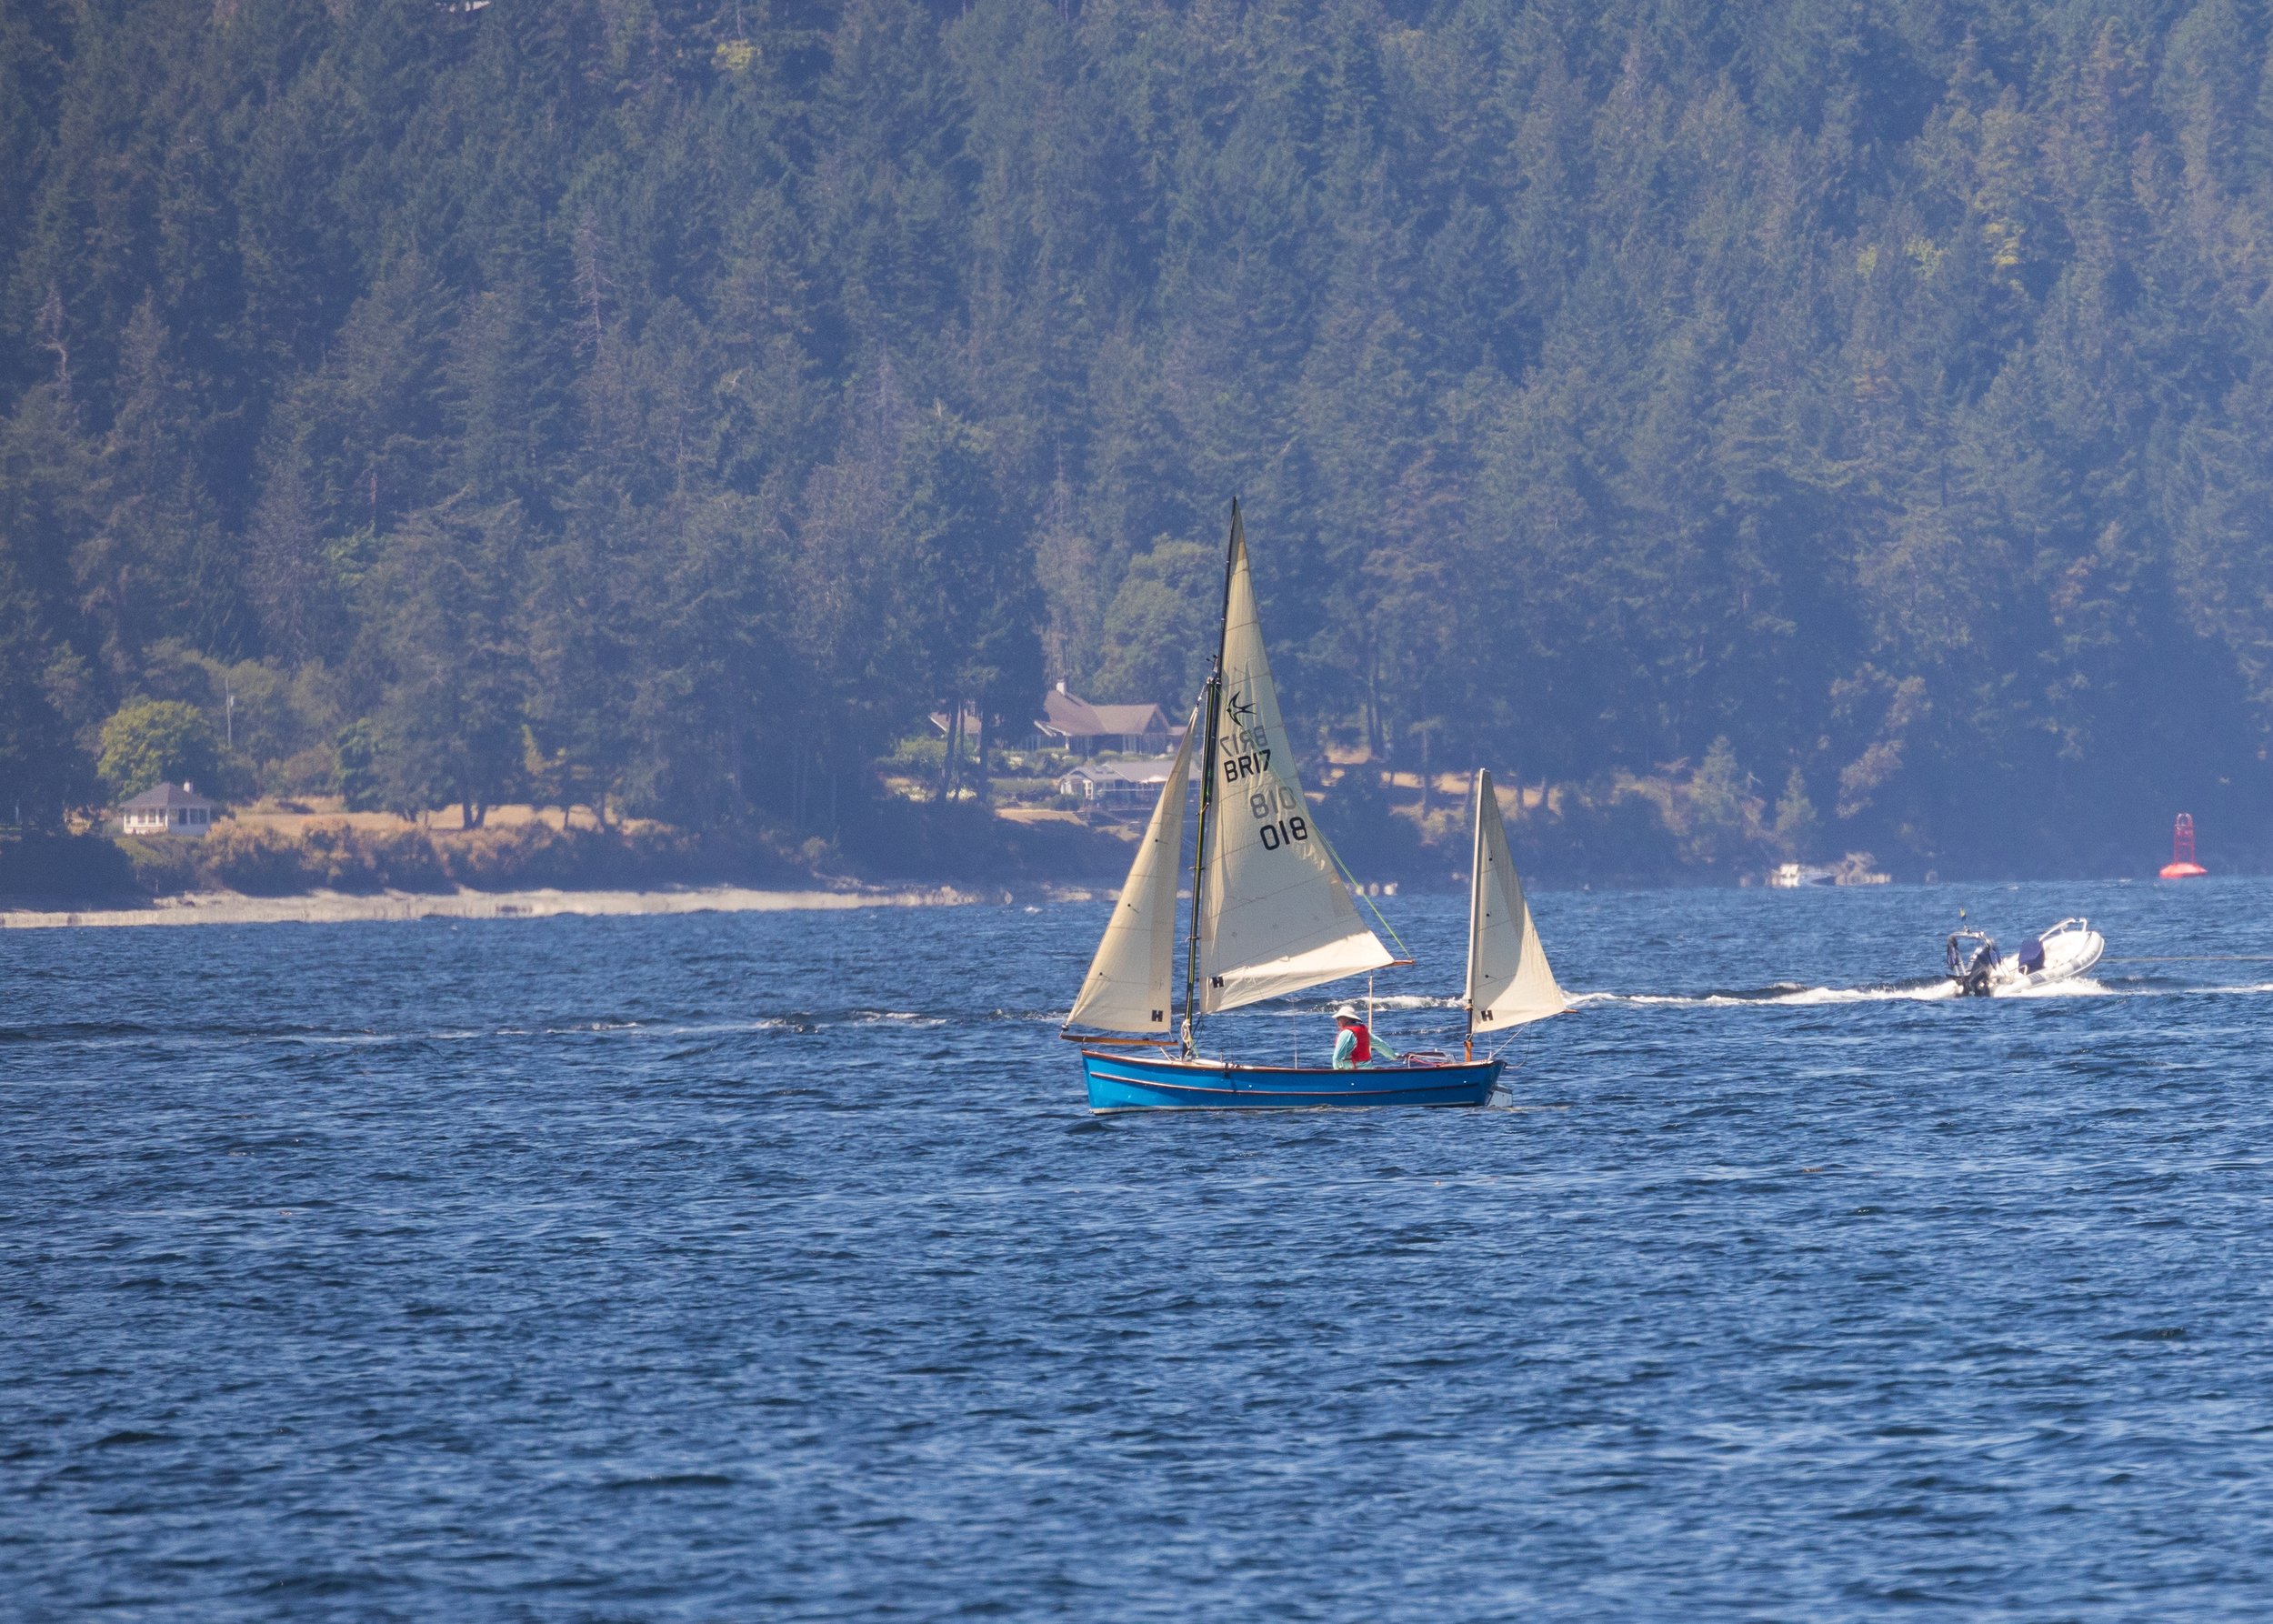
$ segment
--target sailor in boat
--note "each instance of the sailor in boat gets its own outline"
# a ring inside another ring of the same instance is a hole
[[[1988,996],[1993,977],[2001,957],[1994,939],[1979,932],[1961,930],[1949,936],[1946,947],[1946,960],[1948,972],[1962,996]]]
[[[1338,1030],[1333,1054],[1333,1068],[1337,1070],[1347,1070],[1370,1064],[1375,1057],[1375,1040],[1369,1028],[1353,1005],[1345,1004],[1335,1011]],[[1380,1057],[1390,1061],[1404,1058],[1383,1044],[1379,1049]]]

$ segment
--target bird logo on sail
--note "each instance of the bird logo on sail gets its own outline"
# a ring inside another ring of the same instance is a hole
[[[1244,727],[1251,727],[1255,717],[1255,704],[1246,697],[1246,689],[1231,692],[1227,702],[1227,713],[1237,726]]]

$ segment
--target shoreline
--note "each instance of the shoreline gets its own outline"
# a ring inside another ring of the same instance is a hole
[[[162,897],[144,907],[68,909],[0,908],[0,929],[304,923],[406,922],[431,919],[512,919],[576,916],[652,916],[716,912],[774,912],[896,907],[937,907],[1007,902],[1011,894],[1001,889],[963,891],[951,887],[866,891],[765,890],[736,887],[712,887],[654,891],[540,889],[493,892],[417,893],[393,891],[365,893],[318,892],[265,898],[227,892],[192,893]]]

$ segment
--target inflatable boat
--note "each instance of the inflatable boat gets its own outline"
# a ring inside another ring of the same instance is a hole
[[[2081,917],[2067,918],[2023,942],[2008,956],[1987,934],[1966,928],[1948,937],[1946,957],[1949,976],[1963,996],[1988,996],[2020,991],[2082,976],[2095,966],[2104,952],[2104,938]]]

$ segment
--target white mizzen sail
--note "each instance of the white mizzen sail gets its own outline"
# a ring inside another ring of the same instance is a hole
[[[1500,811],[1488,773],[1478,770],[1473,810],[1474,847],[1468,962],[1466,997],[1472,1032],[1513,1027],[1564,1011],[1568,1000],[1557,983],[1535,927],[1508,847]]]
[[[1241,522],[1235,504],[1214,758],[1204,765],[1211,775],[1199,945],[1201,1008],[1208,1012],[1228,1009],[1387,965],[1393,957],[1361,918],[1317,830],[1295,769],[1260,632]]]
[[[1120,1033],[1163,1032],[1169,1030],[1173,998],[1179,857],[1194,741],[1201,719],[1197,710],[1169,767],[1169,774],[1067,1022]]]

